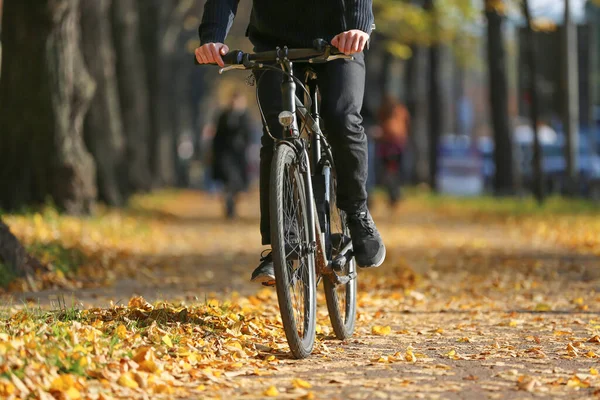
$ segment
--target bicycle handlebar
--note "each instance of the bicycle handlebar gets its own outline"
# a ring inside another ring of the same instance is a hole
[[[314,40],[314,48],[294,49],[287,49],[287,48],[269,51],[254,53],[245,53],[240,50],[233,50],[222,56],[224,63],[230,66],[239,65],[243,65],[245,61],[252,62],[276,62],[283,54],[289,61],[308,60],[324,56],[339,58],[353,58],[350,56],[346,56],[336,48],[331,46],[321,39]],[[199,63],[194,54],[194,61],[196,65],[205,65]],[[207,65],[217,65],[213,63]],[[322,60],[327,62],[327,59]]]

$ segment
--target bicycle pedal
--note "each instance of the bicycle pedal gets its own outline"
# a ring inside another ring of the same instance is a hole
[[[346,252],[339,255],[332,261],[331,265],[334,271],[338,272],[342,272],[349,261],[352,259],[353,255],[353,251],[351,249],[347,251]]]

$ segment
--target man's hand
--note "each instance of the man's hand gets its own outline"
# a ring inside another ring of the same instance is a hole
[[[229,49],[227,45],[220,43],[206,43],[200,47],[195,50],[195,55],[198,63],[203,64],[217,64],[221,67],[224,67],[224,63],[222,59],[222,56],[228,53]]]
[[[369,34],[366,33],[360,30],[355,29],[353,30],[347,31],[339,34],[332,39],[331,44],[346,55],[350,55],[356,53],[362,52],[364,49],[369,39]]]

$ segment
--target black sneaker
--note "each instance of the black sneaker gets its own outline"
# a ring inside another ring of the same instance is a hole
[[[368,210],[352,214],[348,214],[347,219],[349,229],[351,234],[353,245],[353,251],[357,264],[363,268],[379,267],[384,262],[386,254],[386,250],[381,237]]]
[[[265,255],[261,257],[259,266],[254,270],[252,274],[251,281],[260,283],[264,286],[275,286],[275,277],[273,260],[271,250]]]

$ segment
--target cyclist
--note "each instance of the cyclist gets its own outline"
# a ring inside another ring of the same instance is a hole
[[[362,268],[379,267],[384,261],[386,253],[384,244],[367,207],[367,140],[362,124],[361,109],[364,95],[365,79],[364,49],[368,42],[373,24],[372,0],[254,0],[247,35],[257,51],[275,50],[276,46],[294,48],[311,48],[315,38],[325,39],[345,54],[354,54],[354,60],[340,59],[311,67],[316,71],[322,99],[321,113],[332,149],[338,177],[337,206],[347,214],[348,226],[352,237],[354,253],[357,264]],[[207,0],[199,31],[201,46],[194,52],[199,63],[224,65],[222,58],[230,50],[224,42],[236,13],[239,0]],[[278,134],[282,131],[277,118],[281,108],[281,75],[274,71],[261,72],[258,94],[271,134]],[[263,245],[270,245],[269,187],[271,163],[275,144],[267,134],[263,133],[260,160],[260,204],[261,218],[260,227]],[[274,267],[270,252],[261,258],[259,266],[252,273],[252,281],[270,285],[275,283]]]

